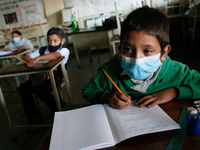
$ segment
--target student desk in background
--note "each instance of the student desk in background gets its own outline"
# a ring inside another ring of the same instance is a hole
[[[24,54],[29,53],[30,55],[31,51],[29,50],[23,50],[19,52],[17,51],[15,51],[9,54],[5,55],[2,55],[1,54],[0,59],[4,59],[13,58],[14,56],[13,55],[19,56]]]
[[[9,54],[4,55],[0,55],[0,61],[7,59],[10,59],[14,57],[13,55],[15,55],[19,57],[19,56],[29,53],[30,55],[31,51],[29,49],[25,49],[19,52],[17,51],[15,51]],[[17,79],[15,75],[14,77],[18,88],[20,84],[18,77]],[[2,68],[5,67],[7,66],[2,66]],[[3,65],[3,63],[0,64]]]
[[[80,66],[80,62],[79,58],[78,51],[77,49],[82,48],[97,47],[108,47],[110,51],[110,55],[112,56],[112,45],[110,39],[112,38],[113,34],[113,29],[86,29],[84,30],[82,29],[76,32],[69,33],[65,33],[65,35],[69,36],[71,35],[76,58],[78,65],[79,68]]]
[[[57,66],[61,64],[61,68],[63,73],[63,79],[64,79],[67,91],[68,99],[69,97],[70,104],[72,104],[70,92],[69,85],[69,83],[66,69],[65,68],[64,63],[63,61],[64,57],[60,57],[60,58],[53,60],[43,64],[40,63],[36,64],[36,66],[32,68],[27,67],[25,64],[19,65],[14,65],[1,72],[0,73],[0,78],[16,76],[28,74],[33,74],[45,72],[48,72],[49,74],[52,86],[54,97],[55,98],[58,110],[61,111],[60,101],[56,85],[54,76],[53,71]],[[10,127],[27,127],[27,125],[19,125],[14,126],[11,121],[6,105],[2,91],[0,85],[0,100],[1,104],[4,109],[8,119]],[[35,125],[37,127],[42,125]],[[30,126],[33,127],[34,125]]]
[[[146,150],[153,149],[164,150],[168,147],[169,141],[172,136],[172,132],[176,130],[170,130],[172,131],[167,131],[143,135],[134,137],[126,140],[120,143],[113,147],[105,148],[103,149],[108,150],[124,150],[137,149]],[[181,114],[184,107],[192,106],[192,100],[174,100],[165,104],[159,105],[174,121],[178,122],[180,115]],[[182,150],[195,149],[199,149],[200,145],[200,137],[198,136],[193,136],[186,133],[185,136],[181,149]],[[50,145],[50,141],[52,129],[50,129],[42,140],[41,142],[36,149],[37,150],[48,150]],[[88,105],[67,105],[62,109],[65,110],[70,110],[86,106]]]

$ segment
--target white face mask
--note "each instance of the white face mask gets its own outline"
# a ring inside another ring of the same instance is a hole
[[[160,52],[159,54],[151,56],[141,58],[137,59],[132,58],[130,57],[126,57],[123,55],[122,54],[122,59],[121,66],[124,70],[126,74],[127,74],[132,78],[136,80],[143,80],[145,79],[155,72],[162,64],[160,60],[160,54],[161,56]]]

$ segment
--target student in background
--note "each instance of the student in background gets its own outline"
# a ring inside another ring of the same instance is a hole
[[[32,51],[34,50],[34,47],[30,40],[26,39],[28,38],[22,37],[22,36],[21,32],[20,32],[16,30],[17,31],[14,31],[11,33],[12,37],[12,41],[7,45],[6,45],[4,49],[7,51],[12,51],[16,50],[21,51],[24,49],[28,49]]]
[[[174,99],[196,99],[200,98],[200,74],[194,70],[190,70],[188,66],[170,59],[168,55],[171,49],[169,38],[169,25],[167,17],[158,10],[153,8],[144,7],[133,11],[127,17],[123,23],[121,29],[120,41],[121,47],[121,51],[110,59],[110,61],[106,62],[98,69],[96,75],[83,87],[83,97],[91,103],[109,103],[111,107],[119,109],[126,108],[129,100],[139,100],[134,104],[141,107],[145,106],[152,107],[157,104],[161,104],[166,103]],[[123,93],[118,92],[115,87],[103,72],[103,68]]]
[[[41,122],[43,118],[36,108],[32,94],[36,91],[37,96],[47,105],[49,109],[53,112],[57,111],[57,108],[54,96],[51,94],[52,90],[51,82],[47,75],[39,74],[34,75],[36,76],[30,76],[30,80],[21,85],[19,89],[25,111],[27,115],[28,120],[28,124],[37,124]],[[27,63],[28,68],[29,67],[34,67],[37,63],[38,61],[45,60],[53,60],[58,58],[64,56],[64,64],[66,65],[68,61],[69,55],[70,54],[68,49],[64,47],[63,48],[64,41],[65,43],[64,33],[62,29],[56,27],[52,27],[47,33],[48,41],[48,46],[39,48],[39,49],[29,55],[25,55],[24,59]],[[63,76],[60,64],[57,68],[57,71],[54,71],[54,75],[56,80],[59,76],[59,79],[62,80]],[[63,100],[61,103],[61,107],[64,105]],[[38,77],[42,76],[41,81]]]

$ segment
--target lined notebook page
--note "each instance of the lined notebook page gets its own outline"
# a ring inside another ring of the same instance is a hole
[[[127,108],[123,109],[114,109],[112,108],[108,105],[104,105],[107,116],[107,117],[109,121],[110,125],[115,141],[116,144],[124,140],[125,139],[139,135],[140,135],[157,132],[169,130],[178,129],[180,128],[180,125],[178,124],[173,120],[157,105],[153,107],[149,108],[147,107],[143,107],[141,108],[137,106],[128,106]]]

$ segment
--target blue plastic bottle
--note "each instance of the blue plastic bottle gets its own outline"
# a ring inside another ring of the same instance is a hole
[[[187,126],[187,130],[189,134],[194,135],[200,135],[200,116],[197,110],[198,109],[196,109],[193,107],[188,107],[187,112],[186,120]]]

